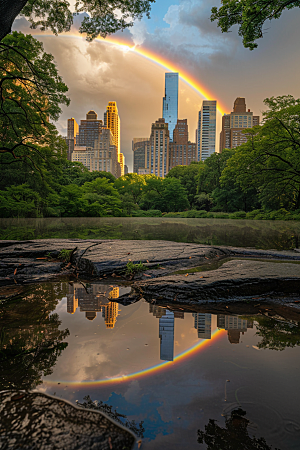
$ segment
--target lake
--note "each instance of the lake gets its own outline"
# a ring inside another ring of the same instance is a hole
[[[50,239],[56,238],[107,239],[137,239],[142,240],[153,239],[202,244],[284,250],[299,248],[300,236],[300,222],[294,221],[257,221],[251,220],[176,218],[144,218],[116,217],[110,218],[105,217],[101,218],[53,218],[31,219],[0,219],[0,239],[7,240]]]
[[[144,300],[125,307],[116,300],[131,290],[129,285],[112,282],[88,284],[84,282],[63,281],[23,287],[23,292],[5,304],[0,304],[0,319],[2,356],[0,381],[2,389],[12,388],[35,389],[81,404],[92,401],[94,406],[108,405],[138,430],[143,442],[142,449],[149,450],[199,449],[208,447],[199,443],[203,439],[213,439],[219,449],[227,448],[226,442],[236,442],[234,449],[263,449],[298,450],[300,446],[300,419],[299,412],[300,390],[299,378],[300,360],[300,325],[293,315],[286,317],[266,311],[258,315],[212,314],[208,312],[189,312],[167,308]]]

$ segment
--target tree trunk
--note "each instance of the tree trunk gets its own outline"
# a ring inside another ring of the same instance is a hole
[[[12,25],[15,19],[21,11],[26,4],[28,0],[0,0],[0,41],[8,34],[11,32]]]

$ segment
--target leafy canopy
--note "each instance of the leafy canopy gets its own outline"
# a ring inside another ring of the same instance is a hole
[[[243,39],[243,46],[252,50],[257,47],[256,40],[263,37],[263,27],[266,21],[279,18],[284,10],[300,6],[300,1],[282,0],[223,0],[221,8],[213,7],[212,10],[211,21],[217,20],[218,26],[221,28],[222,32],[228,32],[233,25],[239,25],[239,29],[238,33]]]
[[[69,1],[65,0],[10,0],[10,2],[3,2],[0,6],[0,40],[8,34],[11,30],[12,23],[20,12],[30,22],[33,29],[39,28],[43,30],[49,29],[55,34],[70,30],[74,16],[80,13],[87,13],[82,22],[79,31],[87,34],[87,39],[91,40],[95,38],[99,35],[104,37],[119,30],[123,30],[133,25],[133,20],[141,18],[143,14],[150,18],[150,5],[156,0],[105,0],[101,1],[89,0],[76,0],[72,8]]]
[[[69,100],[65,94],[68,89],[59,75],[51,54],[44,52],[42,44],[31,36],[16,32],[14,32],[0,42],[0,154],[6,154],[6,158],[1,158],[1,164],[10,164],[18,160],[27,158],[35,168],[39,168],[40,160],[50,157],[48,153],[57,152],[57,148],[66,148],[62,145],[55,126],[49,120],[57,120],[61,112],[61,104],[69,105]]]
[[[263,113],[263,125],[245,131],[251,136],[246,143],[237,148],[235,154],[229,159],[221,177],[221,183],[225,184],[234,176],[238,183],[245,192],[250,186],[256,187],[259,192],[259,197],[264,208],[271,210],[283,208],[290,210],[296,210],[300,208],[300,99],[295,99],[291,95],[287,96],[275,97],[264,100],[269,109]]]

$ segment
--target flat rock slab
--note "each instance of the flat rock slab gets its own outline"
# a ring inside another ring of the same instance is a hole
[[[5,391],[0,393],[0,422],[1,426],[0,441],[0,449],[47,450],[58,449],[71,450],[94,449],[92,450],[132,449],[136,441],[135,435],[109,418],[104,413],[78,408],[68,402],[40,393],[26,393],[22,391]]]
[[[159,277],[183,268],[195,267],[211,261],[216,261],[225,257],[233,256],[277,259],[300,260],[300,253],[296,251],[281,251],[247,249],[228,247],[217,247],[204,245],[151,240],[93,240],[71,239],[45,239],[43,240],[17,241],[0,241],[0,280],[1,284],[18,283],[27,283],[47,281],[61,276],[74,274],[80,277],[85,276],[98,278],[104,275],[112,275],[113,273],[124,274],[129,260],[135,263],[141,262],[149,268],[148,276]],[[72,250],[71,264],[67,264],[58,258],[61,250]]]
[[[292,294],[299,294],[300,290],[300,264],[267,262],[243,260],[233,260],[223,264],[220,268],[211,271],[199,272],[189,274],[173,275],[169,275],[146,281],[134,282],[133,287],[135,291],[148,300],[152,298],[154,300],[173,301],[181,303],[188,302],[189,304],[202,302],[217,301],[221,301],[226,299],[237,300],[247,297],[252,297],[257,295],[277,293]]]
[[[0,241],[0,281],[11,280],[30,282],[44,281],[58,275],[67,275],[71,269],[64,271],[65,264],[55,259],[63,249],[74,250],[72,257],[73,272],[75,266],[77,274],[97,277],[103,275],[109,275],[115,272],[125,273],[126,266],[129,261],[136,263],[142,262],[150,268],[163,265],[169,267],[169,271],[184,267],[196,266],[207,260],[230,255],[230,251],[209,246],[161,241],[146,241],[134,240],[130,241],[114,240],[57,240],[52,239],[48,240],[16,241]],[[53,260],[45,257],[51,255]]]

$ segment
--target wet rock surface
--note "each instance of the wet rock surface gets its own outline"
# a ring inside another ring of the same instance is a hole
[[[124,449],[128,450],[134,447],[136,439],[133,433],[122,427],[100,412],[77,408],[68,402],[40,393],[30,393],[22,391],[5,391],[0,393],[0,423],[1,427],[0,442],[1,449],[14,449],[21,448],[25,450],[30,449],[51,450],[56,448],[67,450],[92,449],[99,450]]]
[[[133,284],[134,291],[147,299],[158,300],[162,300],[171,302],[186,302],[190,304],[208,302],[219,302],[228,299],[235,301],[244,298],[265,294],[300,294],[300,265],[296,264],[241,260],[232,260],[224,263],[221,267],[216,270],[183,274],[169,275],[146,281],[140,281]]]
[[[163,298],[169,301],[191,302],[218,301],[229,298],[235,299],[269,293],[296,294],[300,292],[300,265],[291,262],[300,262],[300,254],[297,250],[293,251],[260,250],[229,247],[220,247],[164,241],[122,240],[91,240],[71,239],[63,240],[48,239],[44,240],[20,241],[0,241],[0,281],[1,285],[40,282],[64,276],[87,277],[99,279],[104,276],[124,276],[128,261],[136,264],[142,262],[148,269],[135,276],[136,281],[133,285],[137,297],[144,296],[151,299]],[[181,269],[186,269],[218,262],[229,257],[241,258],[226,262],[215,270],[185,274],[171,274]],[[59,253],[68,249],[71,257],[70,261],[62,261]],[[261,258],[267,261],[246,260],[242,258]],[[276,264],[276,260],[284,261]],[[128,301],[133,301],[132,296]]]

